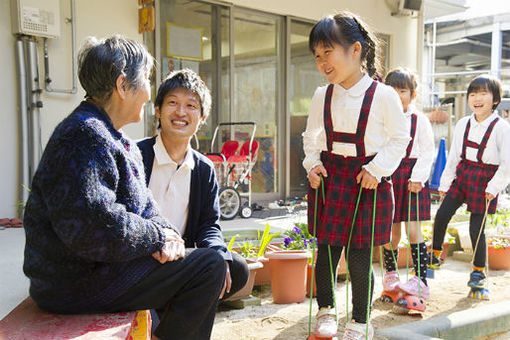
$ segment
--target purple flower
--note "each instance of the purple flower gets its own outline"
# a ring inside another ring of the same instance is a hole
[[[299,227],[295,226],[293,229],[293,232],[297,234],[300,234],[301,233],[301,229]]]
[[[305,239],[303,239],[304,243],[304,248],[308,247],[307,246],[307,240]]]
[[[287,246],[292,242],[292,239],[289,237],[285,237],[284,240],[284,245]]]

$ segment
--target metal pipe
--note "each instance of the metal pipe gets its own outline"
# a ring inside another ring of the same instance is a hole
[[[27,79],[29,104],[28,116],[30,145],[29,150],[30,179],[32,178],[38,165],[42,152],[42,148],[40,122],[40,109],[42,106],[42,102],[40,99],[41,91],[39,80],[38,60],[37,45],[35,39],[28,39],[26,42],[27,63],[28,75]]]
[[[24,44],[22,40],[19,37],[15,42],[17,75],[18,81],[18,105],[19,127],[20,136],[19,141],[20,158],[19,159],[19,195],[19,202],[26,202],[28,199],[28,191],[23,188],[23,185],[29,186],[30,176],[29,177],[28,158],[28,123],[27,119],[28,115],[27,102],[26,65],[25,61]],[[23,209],[20,209],[21,218],[23,214]]]
[[[44,38],[44,55],[45,77],[45,88],[46,92],[52,93],[75,94],[77,93],[77,73],[76,50],[76,17],[75,0],[70,0],[71,12],[71,18],[69,19],[71,23],[72,36],[71,40],[72,56],[72,89],[53,89],[50,84],[52,81],[50,76],[49,65],[49,60],[47,38]]]

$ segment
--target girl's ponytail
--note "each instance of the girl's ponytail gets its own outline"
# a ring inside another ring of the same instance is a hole
[[[332,16],[328,16],[320,20],[312,29],[309,39],[309,46],[313,53],[316,46],[323,44],[331,46],[335,43],[339,44],[347,50],[350,46],[356,42],[360,43],[362,47],[361,60],[361,64],[370,77],[377,79],[379,78],[377,73],[380,67],[378,52],[378,48],[379,40],[362,20],[352,13],[344,11]]]

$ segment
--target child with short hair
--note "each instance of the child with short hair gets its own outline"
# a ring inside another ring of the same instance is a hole
[[[439,257],[447,227],[450,220],[462,203],[467,203],[467,210],[471,212],[469,230],[474,253],[473,269],[467,286],[477,289],[484,288],[485,283],[486,249],[486,244],[483,221],[485,213],[494,214],[496,210],[498,194],[510,183],[510,125],[498,116],[496,109],[501,100],[502,89],[500,81],[495,77],[488,75],[481,75],[471,81],[467,90],[467,100],[473,114],[460,119],[456,125],[445,169],[442,175],[439,188],[440,194],[444,199],[436,215],[434,225],[432,264],[438,267],[441,263]]]

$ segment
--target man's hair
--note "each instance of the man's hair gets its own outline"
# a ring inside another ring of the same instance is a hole
[[[201,78],[193,71],[189,69],[184,69],[182,70],[174,71],[167,76],[158,89],[155,101],[155,107],[161,107],[167,94],[174,90],[181,88],[189,91],[197,95],[200,99],[201,115],[204,119],[208,117],[211,109],[211,96],[209,90]]]

